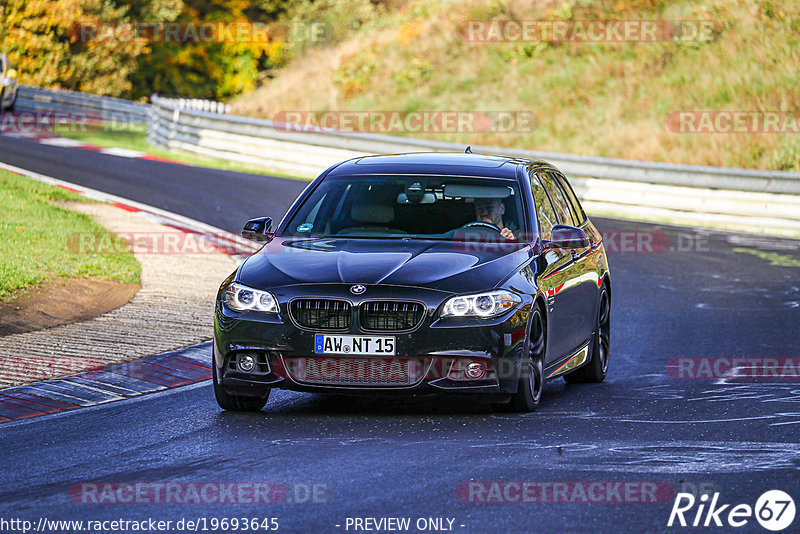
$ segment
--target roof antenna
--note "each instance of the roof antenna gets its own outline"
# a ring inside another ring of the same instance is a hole
[[[465,151],[465,153],[470,154],[472,153],[471,148],[471,146],[468,146]]]

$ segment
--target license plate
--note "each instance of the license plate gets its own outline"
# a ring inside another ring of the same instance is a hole
[[[321,334],[315,334],[315,347],[314,352],[317,354],[336,354],[359,355],[395,355],[395,336],[345,336]]]

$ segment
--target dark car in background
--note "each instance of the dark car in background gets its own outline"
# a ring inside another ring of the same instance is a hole
[[[215,309],[213,384],[218,404],[226,410],[261,410],[272,388],[311,392],[412,395],[442,394],[466,395],[492,403],[500,409],[531,412],[538,405],[545,380],[562,376],[569,382],[601,382],[607,374],[610,337],[611,279],[601,235],[586,216],[563,174],[546,162],[467,153],[419,153],[355,158],[329,168],[304,190],[273,233],[268,216],[246,222],[242,236],[266,242],[221,285]]]
[[[15,106],[18,92],[18,75],[17,70],[13,68],[8,57],[4,54],[0,54],[0,111],[5,110],[13,110]]]

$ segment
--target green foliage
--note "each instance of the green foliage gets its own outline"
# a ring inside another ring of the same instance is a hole
[[[391,24],[391,18],[387,16],[392,7],[389,2],[378,0],[294,0],[280,19],[283,24],[289,28],[299,25],[318,24],[322,25],[326,30],[323,39],[294,39],[287,37],[286,42],[292,55],[296,57],[310,47],[331,45],[349,38],[357,31],[369,33],[376,29],[381,29]]]
[[[430,61],[426,59],[417,58],[413,58],[406,68],[398,70],[394,74],[394,80],[398,90],[408,90],[419,85],[425,81],[431,78],[433,72]]]
[[[779,147],[774,150],[772,154],[771,168],[776,170],[795,171],[800,169],[800,143],[786,141]]]
[[[122,42],[83,40],[77,30],[81,24],[91,20],[125,20],[125,9],[115,6],[107,0],[6,0],[3,12],[3,30],[0,34],[0,49],[7,53],[20,74],[20,82],[25,84],[63,88],[114,96],[127,94],[132,86],[128,78],[135,69],[136,58],[147,49],[143,43],[131,41]]]
[[[2,15],[5,29],[0,36],[0,50],[7,52],[20,73],[20,83],[140,99],[146,98],[155,92],[170,95],[224,99],[254,89],[263,71],[285,62],[285,53],[276,19],[286,11],[288,0],[39,0],[4,0],[7,4]],[[192,38],[192,33],[180,32],[177,37],[163,38],[165,24],[181,23],[183,28],[198,28],[205,23],[224,25],[232,31],[221,36]],[[157,37],[147,33],[134,34],[146,27],[156,27],[162,30]],[[253,37],[245,30],[259,24],[267,30]]]
[[[136,98],[148,97],[151,93],[197,98],[225,99],[254,89],[261,72],[281,63],[284,59],[284,46],[279,37],[278,16],[286,10],[286,0],[228,1],[184,0],[178,4],[162,0],[141,3],[137,10],[145,17],[152,15],[150,19],[196,26],[207,22],[231,29],[229,33],[210,40],[201,38],[195,41],[177,42],[173,39],[153,42],[149,45],[150,53],[138,59],[136,70],[131,77],[133,85],[132,96]],[[267,25],[266,40],[261,38],[263,34],[249,34],[247,30],[255,25]]]
[[[349,57],[343,59],[342,64],[333,76],[333,81],[340,90],[345,98],[354,96],[368,89],[371,81],[378,71],[378,65],[381,59],[381,55],[375,49],[367,49]]]

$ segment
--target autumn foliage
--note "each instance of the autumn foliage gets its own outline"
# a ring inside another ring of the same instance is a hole
[[[283,61],[283,46],[272,30],[278,17],[285,12],[284,0],[0,0],[0,51],[7,53],[18,71],[22,84],[68,89],[106,95],[143,99],[155,92],[168,95],[222,99],[254,89],[262,71]],[[185,39],[165,38],[163,33],[143,32],[133,35],[113,28],[164,28],[170,25],[190,28],[205,24],[223,28],[252,26],[269,27],[268,38],[240,39],[236,33],[223,33],[210,39]]]

